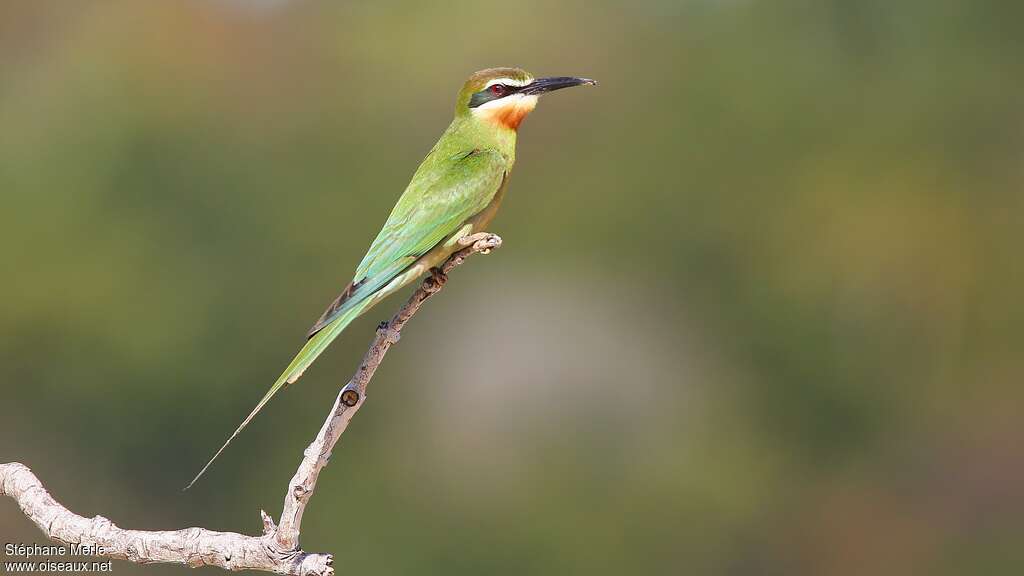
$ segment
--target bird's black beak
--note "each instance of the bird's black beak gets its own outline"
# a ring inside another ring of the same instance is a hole
[[[518,93],[529,95],[537,95],[565,88],[582,85],[597,85],[596,81],[591,79],[576,77],[549,77],[535,79],[534,81],[520,89]]]

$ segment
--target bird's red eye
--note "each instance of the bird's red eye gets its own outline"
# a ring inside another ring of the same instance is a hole
[[[490,87],[490,90],[494,95],[499,97],[505,95],[506,91],[506,87],[501,84],[495,84]]]

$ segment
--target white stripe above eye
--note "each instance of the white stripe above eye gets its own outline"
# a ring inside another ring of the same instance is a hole
[[[508,78],[498,78],[490,81],[485,85],[483,89],[485,90],[496,84],[503,84],[509,86],[523,87],[533,81],[531,80],[523,80]]]

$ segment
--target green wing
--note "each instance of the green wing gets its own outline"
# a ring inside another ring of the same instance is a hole
[[[440,166],[424,163],[396,205],[358,267],[351,283],[310,330],[311,337],[351,307],[375,293],[448,236],[457,231],[464,222],[485,208],[493,198],[505,175],[508,160],[500,152],[488,149],[459,154],[443,162]]]
[[[497,192],[505,176],[508,164],[507,157],[495,150],[472,150],[444,159],[435,159],[433,151],[422,164],[358,267],[353,281],[329,307],[310,331],[307,342],[252,411],[185,489],[195,483],[230,443],[248,424],[279,389],[299,378],[305,370],[348,325],[375,301],[371,298],[424,254],[461,227],[464,222],[485,208]]]

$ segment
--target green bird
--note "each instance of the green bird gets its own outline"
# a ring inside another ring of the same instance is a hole
[[[194,484],[231,442],[282,387],[295,382],[325,349],[354,320],[383,299],[442,263],[452,254],[463,247],[461,240],[486,229],[502,201],[514,162],[517,131],[519,124],[534,108],[540,95],[567,87],[597,84],[593,80],[575,77],[535,78],[523,70],[515,68],[491,68],[473,73],[459,91],[454,119],[422,162],[357,268],[352,280],[310,329],[306,343],[256,406],[186,488]]]

